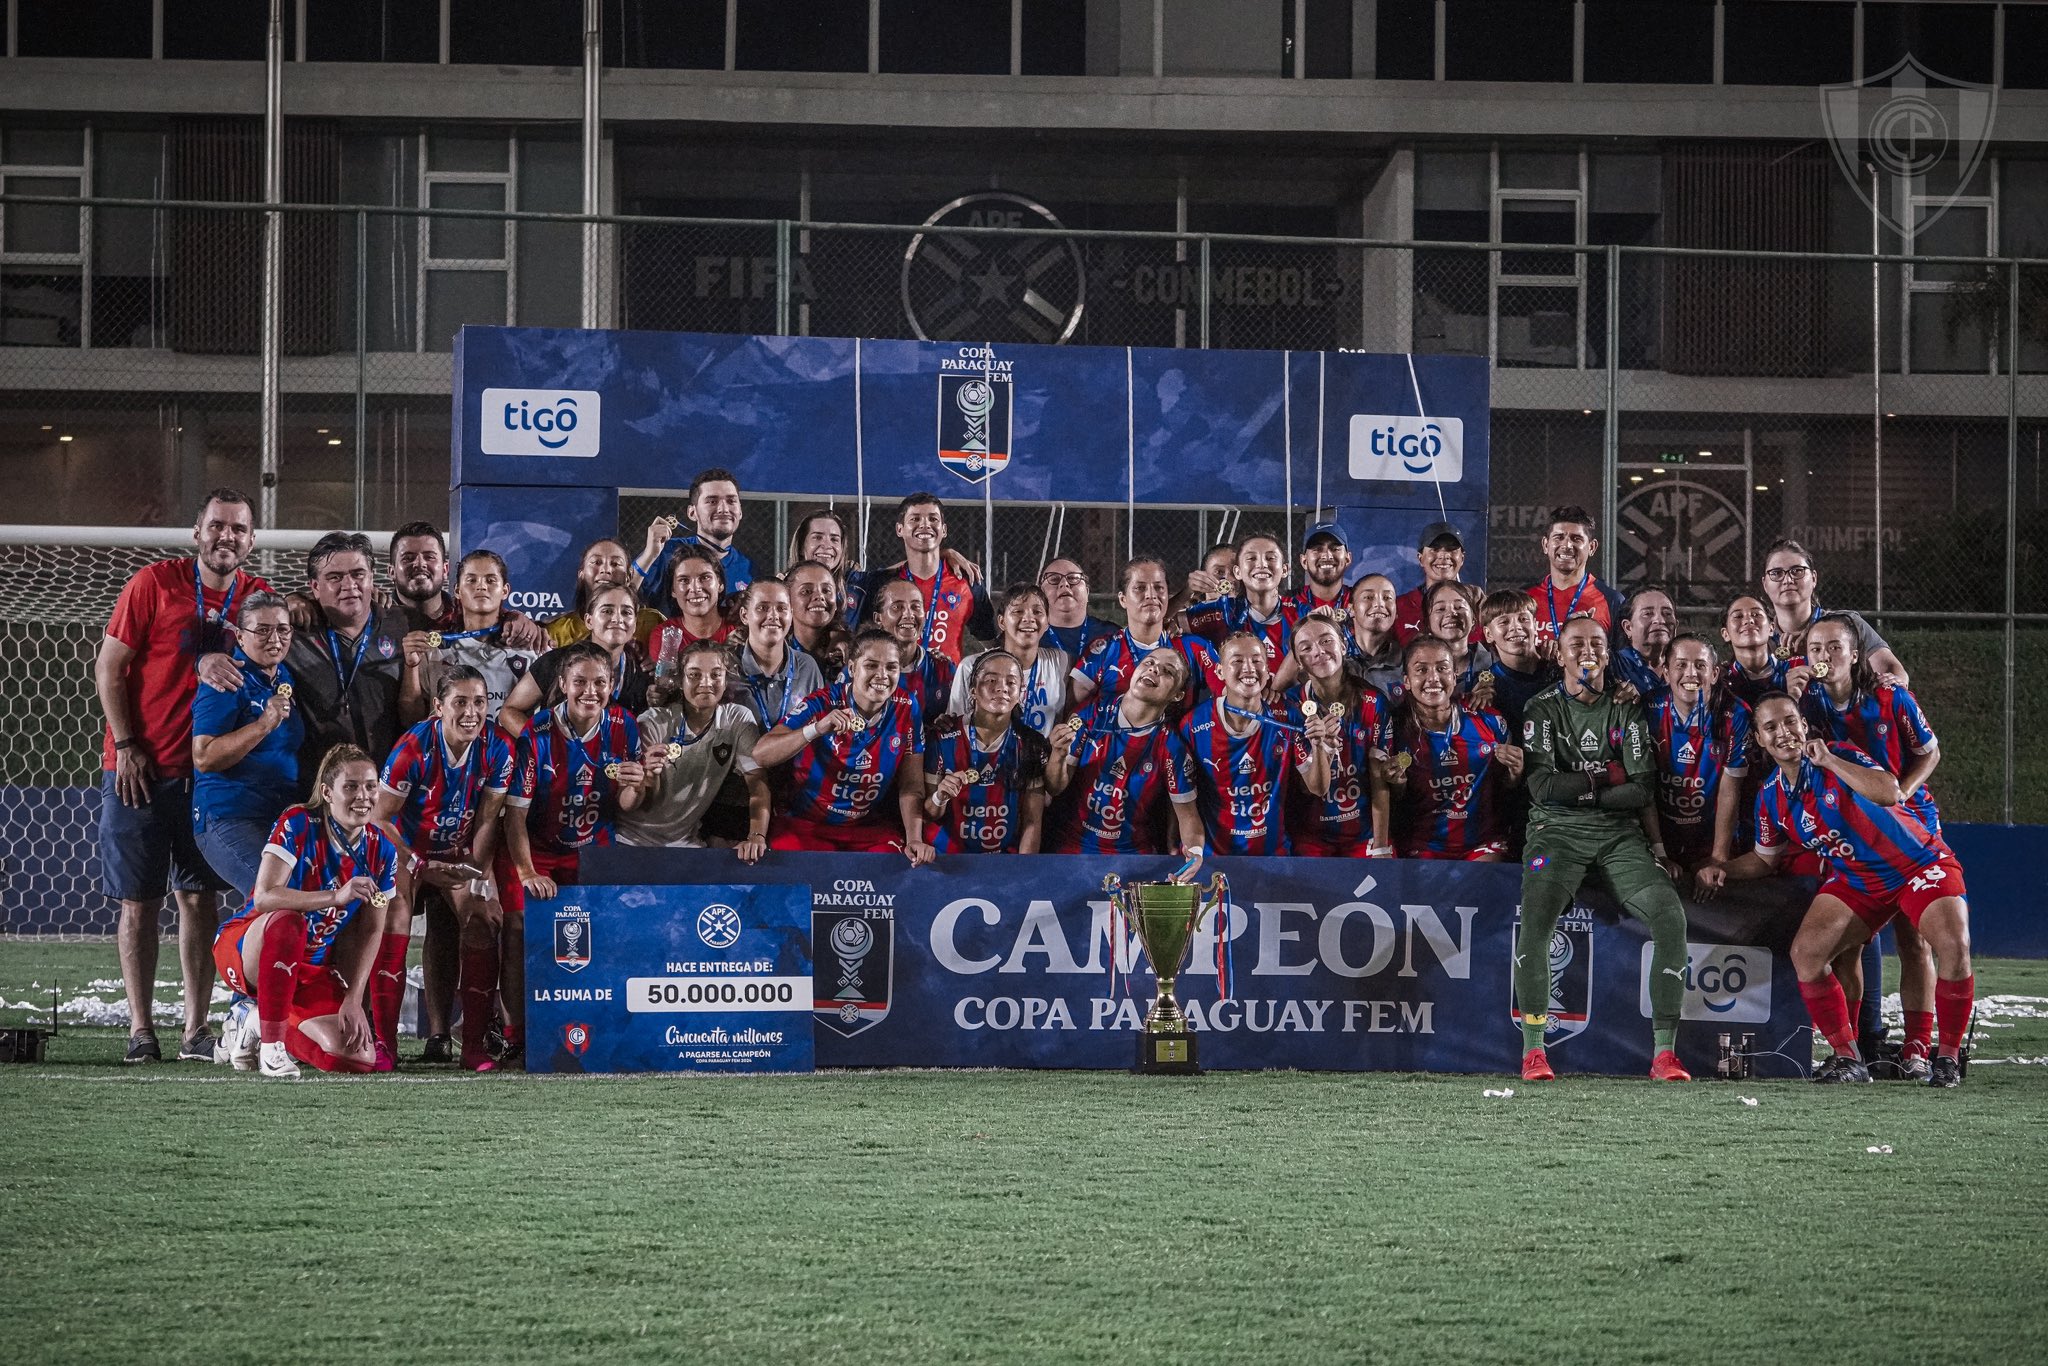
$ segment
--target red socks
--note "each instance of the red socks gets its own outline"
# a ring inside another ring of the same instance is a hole
[[[1918,1057],[1924,1058],[1930,1054],[1935,1026],[1935,1015],[1931,1012],[1909,1010],[1904,1012],[1904,1038],[1901,1055],[1907,1058]]]
[[[1799,990],[1815,1027],[1820,1031],[1837,1053],[1858,1058],[1855,1025],[1850,1015],[1846,997],[1838,980],[1830,972],[1816,982],[1799,982]]]
[[[332,1054],[313,1041],[298,1025],[294,1024],[288,1027],[287,1050],[290,1056],[318,1070],[333,1073],[366,1074],[373,1070],[371,1064]]]
[[[1939,1031],[1939,1056],[1956,1058],[1967,1032],[1974,999],[1974,975],[1957,980],[1936,980],[1934,992],[1935,1015]]]
[[[465,941],[461,947],[460,992],[462,1012],[462,1053],[465,1064],[487,1056],[484,1041],[487,1026],[496,1013],[493,998],[499,979],[499,949],[496,943],[476,944]]]
[[[383,1042],[392,1055],[396,1056],[399,1018],[403,1003],[405,983],[405,962],[410,943],[409,934],[386,934],[381,938],[374,962],[369,993],[373,1030],[377,1039]]]
[[[262,1043],[276,1043],[285,1041],[287,1015],[293,999],[296,973],[304,958],[306,931],[303,915],[292,912],[280,911],[271,914],[265,924],[260,945],[259,967],[256,985],[256,1003]]]

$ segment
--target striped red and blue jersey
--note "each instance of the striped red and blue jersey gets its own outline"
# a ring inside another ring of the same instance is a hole
[[[1405,785],[1393,788],[1392,826],[1396,853],[1403,858],[1466,860],[1483,853],[1505,852],[1507,835],[1503,803],[1492,779],[1495,746],[1509,742],[1505,721],[1492,710],[1455,709],[1447,731],[1426,731],[1418,725],[1394,724],[1390,755],[1409,754],[1410,762]]]
[[[1041,735],[1015,726],[1008,727],[994,751],[981,750],[965,717],[948,713],[937,716],[927,729],[923,759],[929,789],[951,772],[969,770],[979,773],[985,781],[971,782],[954,797],[937,822],[926,821],[926,837],[938,853],[1017,853],[1027,791],[1042,788],[1047,744]]]
[[[1820,684],[1809,685],[1800,698],[1801,709],[1815,737],[1853,745],[1876,760],[1885,770],[1902,779],[1913,761],[1938,743],[1915,697],[1907,689],[1880,683],[1873,691],[1856,693],[1847,707],[1838,708]],[[1941,833],[1940,814],[1926,784],[1922,784],[1905,803],[1938,839]]]
[[[1186,612],[1189,632],[1218,646],[1234,632],[1245,631],[1259,638],[1265,649],[1269,673],[1277,670],[1289,651],[1298,614],[1283,596],[1276,604],[1273,615],[1268,618],[1257,617],[1246,597],[1232,594],[1205,602],[1190,605]]]
[[[947,712],[954,680],[958,667],[953,660],[933,649],[924,649],[918,663],[899,676],[897,694],[913,699],[923,717],[937,717]]]
[[[1190,706],[1204,695],[1220,695],[1223,689],[1216,653],[1207,641],[1195,637],[1167,632],[1149,646],[1137,643],[1126,628],[1094,642],[1076,668],[1096,686],[1100,697],[1120,700],[1139,664],[1154,650],[1163,647],[1173,648],[1189,666],[1190,677],[1184,705]]]
[[[1839,877],[1855,890],[1876,896],[1896,895],[1917,874],[1948,854],[1941,842],[1905,805],[1884,807],[1857,794],[1845,780],[1801,758],[1797,780],[1787,785],[1782,770],[1774,766],[1759,792],[1756,815],[1757,851],[1773,855],[1795,844],[1821,857],[1832,876]],[[1882,766],[1854,745],[1830,743],[1830,751],[1852,763],[1882,771]]]
[[[507,799],[510,806],[526,808],[527,826],[532,847],[554,855],[612,843],[618,782],[604,773],[607,764],[636,761],[639,751],[639,725],[632,713],[615,703],[608,705],[589,739],[568,734],[566,719],[546,708],[536,713],[517,743],[513,783]]]
[[[495,725],[487,725],[458,762],[450,759],[441,721],[433,717],[411,728],[398,741],[384,767],[381,783],[404,798],[395,822],[410,848],[419,854],[432,855],[467,852],[471,847],[478,811],[487,792],[508,793],[512,787],[514,763],[511,743]]]
[[[1723,776],[1746,767],[1751,722],[1749,707],[1732,698],[1718,711],[1709,711],[1704,702],[1690,712],[1679,709],[1670,690],[1662,690],[1645,700],[1648,726],[1658,763],[1657,801],[1661,832],[1669,853],[1678,862],[1690,864],[1712,857],[1716,805]]]
[[[1297,776],[1286,784],[1285,822],[1292,841],[1344,852],[1371,836],[1370,757],[1374,751],[1385,752],[1391,742],[1390,703],[1378,689],[1363,688],[1355,701],[1346,705],[1342,743],[1330,766],[1329,793],[1318,798]],[[1305,685],[1288,694],[1283,715],[1290,725],[1306,724],[1301,708]]]
[[[1282,606],[1294,626],[1312,613],[1321,610],[1342,628],[1348,623],[1349,612],[1344,591],[1340,588],[1337,598],[1325,601],[1316,596],[1312,585],[1305,584],[1283,595],[1281,599]]]
[[[846,622],[849,630],[856,630],[884,585],[900,579],[916,585],[925,605],[922,644],[929,651],[940,654],[957,665],[962,656],[966,637],[971,633],[985,640],[996,635],[993,607],[985,587],[955,572],[942,558],[936,576],[918,579],[905,562],[873,571],[853,571],[847,578]]]
[[[297,891],[338,890],[358,875],[370,878],[386,896],[395,895],[397,856],[393,843],[372,825],[365,828],[351,843],[323,812],[304,806],[292,806],[279,817],[269,837],[265,855],[288,863],[286,889]],[[365,904],[360,898],[341,904],[302,912],[306,927],[306,962],[323,965],[336,937]]]
[[[1785,691],[1789,669],[1808,665],[1804,655],[1781,659],[1773,655],[1767,659],[1767,675],[1762,678],[1753,678],[1739,661],[1731,660],[1724,671],[1724,684],[1731,694],[1752,709],[1764,694],[1771,691]]]
[[[1283,813],[1283,789],[1290,771],[1305,767],[1311,758],[1301,738],[1276,718],[1261,719],[1246,736],[1233,736],[1224,726],[1223,704],[1220,700],[1199,707],[1184,720],[1170,740],[1174,762],[1169,766],[1170,796],[1177,800],[1196,800],[1212,852],[1221,855],[1285,855],[1292,852]]]
[[[1160,854],[1169,850],[1169,770],[1186,759],[1173,751],[1170,726],[1165,720],[1140,730],[1125,729],[1119,721],[1117,699],[1103,699],[1078,713],[1082,728],[1069,745],[1076,766],[1065,789],[1050,807],[1044,846],[1049,852],[1103,854]],[[1193,778],[1183,773],[1180,789],[1190,790]]]
[[[1524,590],[1535,601],[1538,628],[1544,638],[1555,640],[1562,625],[1574,615],[1588,614],[1594,617],[1613,641],[1623,616],[1624,601],[1620,594],[1586,570],[1576,585],[1559,589],[1548,576]]]
[[[1063,649],[1072,660],[1078,661],[1084,658],[1095,640],[1115,635],[1121,628],[1117,624],[1088,614],[1080,624],[1070,627],[1049,625],[1040,641],[1042,646]]]
[[[918,760],[923,750],[923,711],[916,700],[899,687],[865,729],[846,733],[822,733],[792,760],[792,785],[786,813],[811,823],[835,826],[894,820],[886,801],[906,760]],[[783,725],[796,731],[838,709],[855,710],[844,681],[804,699],[785,719]]]

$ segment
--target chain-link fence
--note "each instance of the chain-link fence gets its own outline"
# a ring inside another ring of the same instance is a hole
[[[1760,592],[1764,556],[1780,537],[1805,545],[1820,572],[1819,600],[1868,612],[1895,646],[1945,743],[1935,789],[1952,818],[2048,820],[2031,716],[2048,603],[2048,263],[1974,259],[996,228],[542,213],[499,155],[431,145],[394,174],[421,180],[420,207],[287,206],[278,217],[275,387],[265,386],[263,206],[0,194],[0,446],[12,459],[21,523],[175,527],[212,485],[264,490],[276,528],[447,521],[451,342],[464,323],[1075,344],[1438,352],[1487,356],[1493,371],[1487,563],[1466,570],[1496,585],[1533,582],[1549,509],[1576,502],[1600,516],[1602,571],[1621,586],[1664,585],[1689,621],[1712,632],[1733,595]],[[1262,528],[1294,543],[1324,493],[1298,468],[1295,508],[1091,506],[948,499],[949,536],[1000,588],[1064,554],[1087,570],[1097,610],[1113,616],[1117,566],[1133,551],[1191,568],[1209,543]],[[90,574],[105,592],[9,594],[0,657],[82,735],[91,729],[90,650],[130,558],[83,550],[52,583]],[[7,736],[10,822],[76,798],[86,768],[50,764],[24,706]],[[739,542],[759,567],[784,564],[789,530],[818,499],[772,492],[749,499]],[[622,501],[621,537],[636,552],[654,512],[680,512],[681,490],[634,490]],[[891,503],[867,506],[865,562],[898,559]]]

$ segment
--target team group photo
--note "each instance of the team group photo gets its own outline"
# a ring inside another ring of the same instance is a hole
[[[2048,1341],[2030,1306],[2048,1272],[2048,746],[2048,0],[440,0],[8,0],[0,52],[0,612],[0,1105],[13,1144],[0,1230],[15,1268],[0,1348],[8,1361],[1003,1361],[2030,1361]],[[1906,1259],[1873,1250],[1871,1219],[1908,1231]]]

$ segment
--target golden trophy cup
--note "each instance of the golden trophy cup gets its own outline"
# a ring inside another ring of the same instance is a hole
[[[1134,1071],[1142,1074],[1199,1075],[1196,1038],[1173,989],[1206,904],[1222,908],[1228,901],[1228,883],[1219,872],[1206,887],[1175,881],[1126,884],[1117,874],[1109,874],[1103,885],[1115,909],[1134,930],[1158,984],[1158,992],[1142,1023]],[[1228,932],[1219,922],[1218,934]]]

